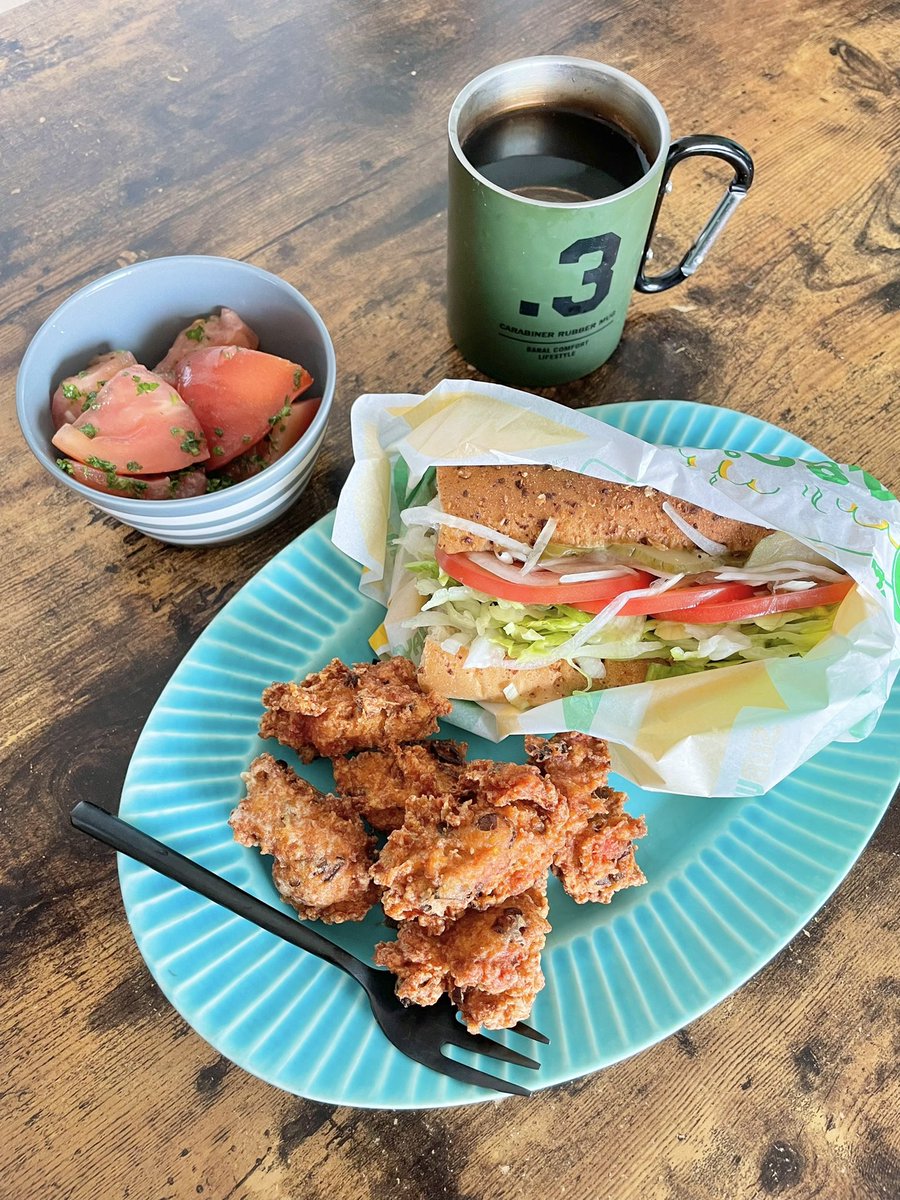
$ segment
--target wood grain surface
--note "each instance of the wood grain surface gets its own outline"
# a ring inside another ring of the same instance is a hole
[[[347,410],[360,391],[421,391],[442,378],[472,375],[449,341],[444,321],[445,119],[454,93],[482,68],[530,53],[565,53],[601,59],[633,72],[662,98],[675,132],[728,133],[752,149],[759,174],[749,198],[694,281],[658,297],[636,297],[619,351],[596,375],[548,394],[575,406],[633,398],[680,397],[737,408],[782,424],[838,460],[858,462],[897,489],[897,379],[900,229],[900,59],[896,0],[783,0],[779,3],[611,0],[409,0],[405,3],[262,0],[244,6],[150,0],[76,6],[57,0],[33,0],[0,16],[0,280],[5,598],[0,606],[2,769],[0,781],[1,1173],[4,1195],[21,1200],[314,1200],[564,1197],[568,1200],[708,1200],[754,1197],[889,1200],[900,1196],[900,972],[897,968],[900,818],[895,804],[843,886],[795,941],[735,995],[679,1034],[621,1065],[534,1098],[457,1110],[398,1114],[335,1108],[290,1097],[233,1068],[187,1027],[151,982],[124,919],[112,855],[70,831],[67,812],[82,797],[114,807],[136,735],[172,669],[222,603],[301,529],[332,507],[351,463]],[[178,551],[117,525],[50,480],[24,449],[14,417],[14,375],[30,336],[66,294],[121,263],[188,251],[241,257],[285,276],[317,305],[333,333],[340,368],[336,408],[315,476],[300,506],[263,533],[228,548]],[[727,169],[681,167],[661,224],[655,263],[680,255],[718,197]]]

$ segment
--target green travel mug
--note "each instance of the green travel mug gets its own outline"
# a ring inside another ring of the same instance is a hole
[[[753,163],[747,151],[730,139],[705,134],[670,141],[669,122],[659,101],[646,87],[620,70],[594,61],[560,56],[539,56],[498,65],[475,78],[457,96],[449,116],[448,323],[452,338],[465,359],[482,372],[505,383],[536,387],[552,386],[583,377],[607,361],[620,340],[632,291],[657,292],[673,286],[694,273],[753,180]],[[735,175],[720,203],[679,265],[656,278],[644,274],[654,227],[672,169],[680,161],[700,153],[725,159]]]

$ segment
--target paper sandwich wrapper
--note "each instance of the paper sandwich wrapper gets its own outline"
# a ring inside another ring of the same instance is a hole
[[[875,479],[858,467],[817,460],[736,451],[655,446],[591,417],[531,394],[488,383],[448,380],[425,395],[362,395],[350,415],[355,463],[338,501],[333,543],[362,565],[360,590],[386,606],[386,617],[371,642],[379,654],[408,652],[411,633],[402,624],[423,603],[391,542],[402,531],[398,513],[408,505],[428,503],[434,493],[430,468],[440,465],[549,464],[610,481],[654,488],[722,515],[788,532],[841,565],[859,584],[839,608],[832,632],[805,657],[752,662],[701,673],[577,695],[530,709],[456,701],[450,722],[496,742],[511,734],[582,731],[608,740],[614,770],[646,789],[705,796],[762,795],[831,740],[858,741],[872,730],[900,666],[900,502]]]

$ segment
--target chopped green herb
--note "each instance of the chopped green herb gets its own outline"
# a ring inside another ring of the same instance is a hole
[[[241,441],[245,444],[249,444],[251,440],[251,436],[247,434],[242,435]]]
[[[207,494],[221,490],[227,487],[232,486],[235,481],[225,477],[211,475],[207,477],[206,492]]]
[[[302,369],[299,369],[294,372],[293,379],[293,384],[295,388],[299,388],[303,377],[303,373]]]
[[[131,460],[126,463],[126,468],[128,471],[139,472],[143,469],[140,463],[134,460]]]
[[[58,458],[56,461],[56,465],[65,473],[73,476],[73,467],[71,461],[65,458]]]
[[[101,459],[95,456],[91,456],[86,459],[86,465],[103,472],[107,486],[117,491],[136,497],[140,497],[146,492],[148,485],[143,480],[123,477],[116,474],[115,465],[109,461]],[[71,468],[68,468],[68,473],[72,473]]]
[[[97,435],[98,431],[97,427],[90,423],[80,426],[81,431],[87,438],[92,439]]]
[[[273,426],[290,415],[291,407],[290,403],[286,403],[282,409],[281,409],[268,419],[268,423]]]
[[[185,337],[198,343],[202,341],[204,337],[204,328],[202,320],[197,322],[197,323],[185,332]]]
[[[82,378],[87,374],[87,370],[83,369],[77,373],[77,378]]]
[[[143,382],[138,382],[136,389],[138,395],[149,392],[152,392],[158,389],[159,383],[155,381],[145,381]],[[138,377],[132,377],[137,380]]]
[[[190,454],[195,457],[200,454],[203,448],[201,442],[194,431],[190,430],[185,433],[184,439],[180,444],[180,449],[186,453]]]
[[[223,456],[225,452],[223,447],[219,445],[213,447],[212,452],[214,456],[219,457]]]
[[[220,438],[224,436],[224,430],[220,427],[214,427],[214,432],[216,436]]]
[[[69,383],[62,385],[62,391],[65,398],[71,400],[79,399],[82,394],[79,388],[74,384]]]

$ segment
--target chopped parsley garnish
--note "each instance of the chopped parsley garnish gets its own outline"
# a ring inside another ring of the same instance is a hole
[[[159,383],[155,381],[138,381],[138,376],[132,376],[137,382],[136,391],[138,395],[145,393],[154,391],[158,389]]]
[[[58,458],[56,461],[56,465],[65,473],[73,476],[73,467],[71,461],[65,458]]]
[[[98,431],[97,427],[90,423],[86,423],[80,427],[81,431],[87,438],[92,439],[97,435]]]
[[[213,447],[212,452],[214,456],[219,457],[223,456],[225,452],[223,447],[219,445]]]
[[[216,436],[220,438],[224,436],[224,430],[220,427],[214,427],[214,432]]]
[[[62,392],[65,398],[71,400],[79,399],[82,395],[80,389],[74,384],[69,383],[62,385]]]
[[[194,431],[188,430],[185,434],[184,438],[180,444],[180,449],[186,453],[190,454],[195,457],[200,454],[203,448],[201,442]]]
[[[196,324],[185,332],[185,337],[198,343],[202,341],[204,337],[204,327],[203,322],[197,322]]]
[[[294,372],[293,379],[293,384],[295,388],[299,388],[303,377],[303,373],[302,369],[299,369]]]
[[[272,416],[268,418],[268,423],[273,426],[290,415],[291,407],[290,403],[286,403],[282,409],[281,409]]]
[[[134,460],[131,460],[126,463],[126,468],[128,471],[139,472],[143,469],[140,463]]]
[[[221,490],[227,487],[232,486],[235,481],[225,477],[211,475],[207,477],[206,490],[207,494]]]
[[[243,444],[249,444],[251,440],[251,436],[247,434],[241,436],[241,440]]]
[[[123,477],[116,474],[114,463],[90,455],[86,460],[86,465],[103,472],[107,486],[117,491],[136,497],[141,497],[148,487],[146,482],[136,479]],[[72,473],[70,468],[68,473]]]

